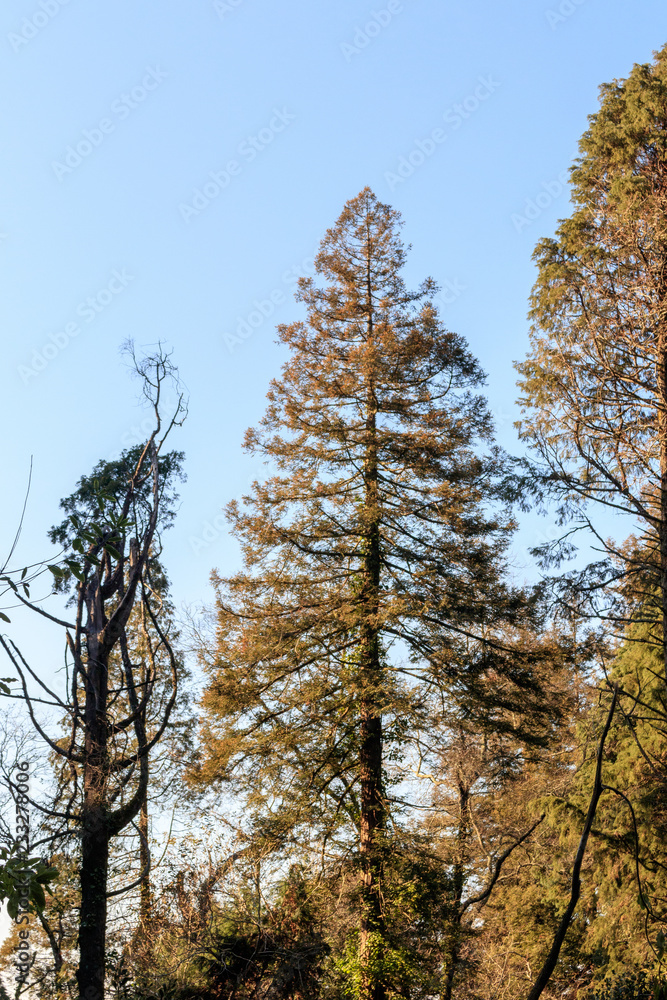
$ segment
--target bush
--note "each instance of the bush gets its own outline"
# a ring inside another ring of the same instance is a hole
[[[667,985],[664,981],[644,971],[630,974],[615,978],[604,983],[600,989],[592,995],[591,1000],[667,1000]]]

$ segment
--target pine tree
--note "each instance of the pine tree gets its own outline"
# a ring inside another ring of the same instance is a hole
[[[664,843],[667,835],[665,789],[665,719],[661,646],[650,638],[648,624],[630,626],[627,640],[606,664],[608,680],[622,693],[605,743],[602,770],[603,787],[582,869],[581,893],[547,996],[575,998],[585,987],[602,990],[601,996],[635,996],[622,991],[640,969],[650,975],[660,964],[665,948],[664,930],[666,893]],[[484,913],[484,926],[472,952],[479,956],[480,969],[475,981],[475,996],[499,998],[527,995],[527,985],[542,962],[567,901],[574,857],[589,804],[596,762],[595,749],[608,714],[609,697],[601,698],[598,683],[583,686],[584,699],[563,732],[561,742],[534,767],[527,768],[517,789],[507,788],[499,807],[504,814],[520,815],[523,809],[542,809],[547,816],[530,843],[516,851],[504,870],[503,880]],[[498,967],[502,969],[502,986],[491,978]]]
[[[635,65],[628,78],[602,85],[600,107],[580,141],[580,155],[570,174],[574,212],[559,226],[555,238],[539,241],[534,254],[539,273],[532,297],[532,350],[520,366],[523,411],[522,436],[537,449],[542,462],[543,483],[559,500],[561,517],[576,527],[590,529],[605,556],[580,577],[578,599],[585,611],[600,612],[617,624],[622,638],[628,616],[648,618],[662,646],[667,679],[667,356],[667,46],[658,52],[652,65]],[[593,524],[596,505],[604,511],[630,515],[616,524],[639,526],[640,536],[624,545],[605,540],[609,526]],[[611,585],[623,584],[618,603],[613,603]],[[569,533],[564,552],[572,545]]]
[[[570,895],[573,862],[581,835],[592,784],[592,767],[585,767],[585,776],[575,784],[584,752],[595,755],[596,730],[586,732],[587,743],[580,747],[576,727],[590,707],[593,696],[581,670],[554,659],[554,666],[561,678],[560,706],[567,709],[546,750],[527,754],[518,747],[512,769],[494,773],[498,763],[493,752],[482,772],[471,804],[477,813],[476,828],[485,842],[492,842],[497,831],[520,830],[541,815],[542,819],[534,834],[517,848],[504,866],[501,879],[471,927],[462,953],[474,975],[458,977],[455,1000],[512,1000],[529,995],[537,973],[543,966]],[[595,911],[596,878],[592,863],[593,846],[589,846],[582,871],[582,895],[562,946],[558,962],[543,997],[574,999],[589,982],[595,960],[586,939],[588,925]],[[474,858],[480,849],[473,837],[468,848]],[[586,663],[579,651],[574,663]],[[471,754],[465,759],[468,767],[474,766]]]
[[[404,989],[404,964],[387,922],[386,883],[394,827],[401,822],[394,785],[435,705],[463,704],[472,725],[511,728],[508,709],[520,706],[522,717],[537,719],[542,697],[531,677],[536,648],[516,642],[535,610],[524,594],[503,583],[504,553],[513,525],[506,508],[509,478],[505,458],[491,447],[492,421],[480,390],[485,377],[461,337],[444,329],[432,300],[437,286],[429,279],[411,293],[400,276],[406,254],[399,235],[400,216],[367,188],[349,202],[323,240],[315,265],[323,285],[302,278],[298,298],[306,307],[306,320],[278,328],[290,356],[268,393],[269,406],[258,429],[247,431],[245,447],[273,464],[273,474],[227,511],[246,560],[244,570],[226,580],[217,576],[217,642],[205,661],[210,674],[197,781],[230,781],[244,794],[257,831],[279,847],[295,840],[312,849],[312,857],[357,853],[359,864],[357,965],[347,966],[347,991],[366,1000],[378,1000]]]
[[[605,766],[605,790],[596,819],[596,833],[591,850],[592,879],[595,890],[590,899],[586,944],[590,953],[597,953],[601,976],[628,974],[639,969],[652,970],[661,960],[665,951],[664,923],[667,916],[667,887],[664,846],[667,835],[667,749],[664,736],[666,719],[661,645],[651,640],[649,625],[630,625],[627,639],[609,665],[609,677],[625,695],[610,734],[609,754]],[[579,767],[574,788],[581,803],[583,789],[590,780],[591,762],[589,758]],[[590,713],[583,731],[584,737],[600,725],[601,709],[596,706]]]
[[[547,805],[541,799],[554,794],[560,785],[571,783],[572,740],[576,695],[581,686],[578,664],[585,663],[591,650],[560,624],[539,638],[544,661],[534,668],[540,671],[553,708],[544,722],[545,746],[533,746],[521,737],[525,727],[515,718],[515,733],[479,731],[456,706],[434,717],[421,742],[420,774],[430,793],[422,827],[433,849],[451,874],[453,889],[449,896],[450,920],[441,929],[443,981],[439,994],[442,1000],[472,998],[511,998],[528,993],[530,979],[525,976],[548,947],[550,911],[535,875],[538,864],[552,865],[554,835],[545,828]],[[510,902],[508,889],[530,859],[526,877]],[[519,912],[524,916],[519,934],[513,932]],[[571,869],[572,851],[564,863]],[[510,853],[498,867],[506,850]]]
[[[664,702],[667,681],[667,46],[655,54],[654,63],[634,66],[628,77],[602,86],[600,107],[580,141],[580,155],[572,171],[573,214],[561,223],[555,238],[540,241],[535,252],[538,278],[532,295],[532,350],[527,360],[519,366],[525,419],[521,426],[523,437],[536,447],[542,461],[545,488],[559,499],[560,518],[591,531],[603,557],[583,572],[570,574],[575,600],[585,614],[602,614],[612,625],[619,642],[638,645],[636,657],[646,663],[657,654],[661,664],[659,689],[650,696]],[[622,743],[626,767],[638,775],[651,764],[662,795],[632,797],[647,827],[662,828],[664,736],[659,725],[650,733],[640,724]],[[604,794],[599,824],[609,816],[608,832],[616,826],[624,832],[614,851],[609,846],[599,870],[612,868],[626,886],[616,892],[605,877],[600,890],[607,915],[621,915],[613,899],[622,900],[628,884],[638,893],[636,876],[631,882],[632,838],[627,805]],[[613,942],[618,930],[613,920],[598,918],[590,924],[610,969],[624,961],[624,949]],[[623,908],[626,941],[634,936],[634,922],[661,911],[649,890],[642,916],[633,904]],[[607,539],[608,523],[598,523],[594,511],[627,515],[616,519],[616,532],[635,531],[623,542]],[[627,675],[621,676],[620,710],[627,718],[639,713]],[[647,954],[639,947],[635,958],[644,963]],[[632,658],[625,649],[618,666]],[[659,853],[647,862],[662,865]]]

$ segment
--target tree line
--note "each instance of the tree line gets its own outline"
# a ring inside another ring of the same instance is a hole
[[[435,281],[407,288],[400,215],[367,188],[348,202],[319,247],[314,276],[298,283],[303,319],[277,328],[288,358],[268,389],[266,413],[243,444],[268,470],[226,513],[243,558],[237,573],[212,573],[216,604],[204,618],[184,620],[171,601],[162,538],[174,521],[183,454],[167,449],[188,408],[170,354],[132,359],[155,422],[146,442],[97,465],[61,503],[65,518],[49,535],[62,554],[49,565],[1,571],[7,596],[61,631],[65,674],[48,681],[29,663],[10,627],[0,639],[13,678],[3,680],[5,695],[22,703],[35,736],[7,724],[0,755],[8,801],[18,793],[12,770],[20,750],[44,769],[46,792],[20,793],[35,817],[30,858],[17,851],[10,822],[0,830],[6,850],[0,883],[7,897],[28,880],[32,954],[29,983],[18,983],[17,996],[149,1000],[284,998],[499,1000],[590,997],[599,1000],[667,997],[666,951],[667,477],[667,46],[625,78],[603,86],[570,176],[572,212],[536,249],[530,352],[518,368],[524,455],[515,459],[498,447],[483,389],[487,378],[462,337],[446,329],[435,304]],[[533,551],[543,572],[534,586],[516,581],[511,550],[519,510],[533,507],[563,527],[559,539]],[[61,602],[33,600],[29,585],[44,571]],[[1,951],[10,972],[17,929]]]

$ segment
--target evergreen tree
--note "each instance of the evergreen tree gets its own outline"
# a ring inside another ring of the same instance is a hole
[[[523,410],[522,435],[541,455],[544,486],[559,498],[561,518],[591,530],[606,556],[579,578],[579,600],[585,610],[602,613],[617,623],[622,637],[628,615],[647,619],[661,644],[667,674],[667,351],[667,46],[657,53],[653,65],[635,65],[628,78],[602,85],[600,107],[580,141],[580,155],[570,175],[574,213],[559,226],[555,238],[540,240],[534,253],[539,273],[532,295],[532,351],[520,366]],[[592,523],[594,505],[630,516],[624,524],[640,524],[640,537],[623,546],[604,539],[609,529]],[[614,607],[608,585],[623,583],[620,601]],[[562,553],[572,549],[570,534]]]
[[[558,890],[566,888],[565,878],[571,873],[573,852],[558,851],[558,833],[546,817],[551,796],[571,789],[574,757],[574,725],[582,692],[581,664],[585,663],[589,650],[578,642],[576,635],[565,636],[555,629],[540,638],[543,649],[551,642],[550,654],[541,665],[545,691],[549,691],[553,707],[549,725],[545,727],[546,747],[531,746],[521,739],[522,724],[516,726],[518,733],[480,732],[457,710],[434,717],[422,742],[421,773],[432,790],[422,828],[451,875],[454,889],[450,896],[451,916],[443,935],[442,961],[445,974],[441,1000],[510,1000],[528,993],[534,971],[543,963],[559,914],[556,887],[547,895],[543,890],[547,880],[539,870],[550,872],[557,864],[564,877],[558,881]],[[570,934],[555,986],[557,996],[580,957]],[[498,869],[505,851],[511,852]]]
[[[628,639],[607,665],[608,678],[620,691],[619,705],[605,742],[602,770],[603,791],[598,805],[582,869],[582,891],[547,996],[580,996],[578,989],[602,990],[601,996],[634,996],[629,990],[637,970],[644,970],[649,978],[659,967],[665,951],[664,925],[667,914],[664,845],[666,833],[664,715],[662,650],[646,641],[649,625],[630,626]],[[542,964],[549,944],[549,929],[556,927],[567,902],[572,864],[589,803],[596,761],[595,748],[608,713],[608,698],[601,701],[596,686],[591,686],[558,743],[533,767],[526,768],[516,789],[505,787],[500,814],[542,809],[547,817],[529,843],[518,849],[505,867],[503,880],[484,912],[484,926],[473,950],[479,955],[480,973],[475,982],[480,996],[499,998],[525,994],[534,969]],[[491,978],[498,966],[503,970],[503,988]]]
[[[663,829],[664,769],[664,729],[655,706],[664,705],[667,670],[667,224],[667,46],[656,53],[652,64],[634,66],[628,77],[602,86],[600,107],[580,141],[580,155],[571,172],[574,211],[559,227],[555,238],[542,240],[534,251],[539,273],[532,297],[532,351],[520,366],[524,413],[521,432],[540,454],[543,489],[558,498],[561,521],[591,531],[603,557],[582,572],[569,573],[566,585],[582,613],[606,617],[624,648],[614,668],[620,673],[620,713],[610,735],[617,741],[623,764],[609,780],[636,805],[644,832]],[[611,970],[633,960],[642,965],[648,960],[649,939],[641,947],[635,933],[648,916],[647,928],[662,916],[658,873],[665,860],[657,842],[640,838],[640,881],[642,865],[657,866],[645,879],[644,912],[640,913],[632,901],[640,891],[632,853],[634,841],[629,807],[617,793],[604,792],[599,820],[607,845],[599,860],[601,910],[590,925],[602,962]],[[606,538],[609,523],[596,523],[595,511],[616,512],[617,534],[627,526],[626,542]],[[632,679],[623,671],[632,658],[627,646],[638,643],[637,658],[645,666]],[[562,545],[544,556],[547,564],[573,551],[571,533]],[[661,665],[653,688],[640,679],[654,656]],[[647,704],[639,707],[635,700],[638,685],[644,688]],[[608,871],[616,872],[618,883],[614,890]],[[634,787],[627,786],[628,773],[637,779]],[[617,934],[621,922],[628,934]]]
[[[431,299],[437,288],[430,278],[415,292],[407,290],[400,272],[405,262],[398,215],[367,188],[349,202],[322,243],[315,265],[323,285],[302,278],[297,298],[306,305],[306,320],[279,327],[280,341],[291,351],[280,378],[271,383],[268,409],[258,429],[248,431],[244,446],[273,464],[275,473],[227,511],[243,550],[245,569],[229,579],[214,577],[217,593],[217,643],[205,660],[210,675],[197,781],[231,781],[244,793],[259,830],[279,847],[294,839],[318,852],[358,853],[359,865],[357,965],[347,967],[347,991],[366,1000],[378,1000],[405,990],[403,959],[387,921],[388,864],[401,809],[394,792],[398,761],[405,759],[434,711],[448,703],[464,706],[471,726],[512,729],[511,707],[538,732],[542,694],[532,678],[537,646],[517,641],[532,624],[535,605],[502,581],[505,550],[513,525],[506,508],[509,477],[504,457],[491,447],[492,420],[480,393],[484,375],[461,337],[444,329]]]
[[[591,853],[591,888],[589,898],[586,946],[590,954],[595,954],[599,976],[627,975],[638,969],[653,970],[665,953],[664,925],[667,918],[667,884],[664,846],[667,835],[667,751],[664,736],[667,719],[662,668],[662,650],[647,640],[650,626],[643,624],[630,626],[627,639],[609,666],[609,676],[624,694],[619,714],[611,730],[605,770],[605,792],[598,810]],[[573,799],[581,803],[586,783],[590,781],[591,762],[588,756],[578,770]],[[600,726],[600,709],[595,707],[584,724],[581,742],[585,745],[591,731]]]
[[[585,767],[585,776],[576,783],[584,752],[595,754],[595,732],[586,732],[587,743],[580,745],[581,729],[577,730],[591,704],[587,685],[575,673],[562,697],[569,710],[545,752],[521,757],[519,765],[499,786],[491,781],[488,793],[490,800],[485,811],[478,806],[477,825],[486,840],[495,830],[520,829],[540,815],[544,818],[531,838],[520,845],[504,865],[501,880],[481,911],[466,943],[464,954],[475,975],[458,978],[455,1000],[510,1000],[528,996],[538,971],[543,967],[570,896],[573,862],[582,831],[592,785],[591,768]],[[587,940],[588,923],[595,914],[596,877],[592,858],[595,845],[588,845],[581,876],[583,891],[560,952],[558,963],[543,994],[544,998],[575,1000],[590,982],[596,961]]]

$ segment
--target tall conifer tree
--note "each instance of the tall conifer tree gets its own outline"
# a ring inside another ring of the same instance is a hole
[[[652,730],[643,723],[655,716],[655,704],[664,704],[667,679],[667,49],[664,45],[651,64],[635,65],[627,78],[602,85],[599,111],[590,117],[571,176],[574,211],[559,226],[554,238],[540,240],[534,253],[539,271],[532,298],[532,349],[526,361],[519,365],[524,411],[521,433],[536,449],[542,463],[543,483],[558,500],[570,543],[572,527],[590,530],[603,557],[582,571],[568,574],[568,588],[574,582],[572,605],[585,614],[605,616],[624,644],[641,644],[633,655],[624,650],[616,662],[621,665],[620,711],[630,725],[624,743],[640,754],[638,775],[645,764],[664,792],[664,724]],[[663,680],[640,707],[634,699],[641,679],[623,671],[628,662],[648,664],[657,652]],[[649,877],[641,918],[659,922],[664,916],[651,895]],[[603,939],[613,921],[598,920],[591,924],[608,950],[610,965],[616,963],[618,950]],[[656,811],[651,825],[662,828],[660,795],[634,804],[640,817],[648,802]],[[627,849],[622,882],[633,863],[633,832],[628,838],[617,837],[616,845]],[[600,512],[627,515],[614,521],[616,538],[608,539],[609,521],[598,521]],[[600,885],[598,898],[615,918],[608,885]],[[627,805],[620,798],[613,808],[628,822]],[[598,826],[611,809],[605,797]],[[616,540],[624,530],[629,536],[625,544]],[[611,737],[622,727],[619,715]],[[664,858],[648,862],[664,867]],[[629,925],[631,910],[622,917]]]
[[[635,65],[628,77],[602,86],[600,107],[580,141],[580,155],[572,171],[573,214],[561,223],[554,238],[540,240],[534,253],[539,272],[532,298],[532,349],[526,361],[519,365],[525,415],[521,427],[524,439],[534,445],[544,464],[545,482],[560,501],[563,517],[593,531],[606,557],[584,574],[576,601],[585,611],[587,598],[619,624],[622,636],[629,615],[650,620],[654,639],[660,642],[667,679],[667,283],[667,45],[649,65]],[[594,524],[594,508],[630,515],[621,525],[639,531],[639,538],[626,547],[605,540],[607,525]],[[603,585],[617,583],[624,580],[620,610],[610,608],[611,590]]]
[[[431,299],[437,288],[429,278],[415,293],[407,290],[401,275],[406,253],[399,237],[400,216],[367,188],[349,202],[323,240],[315,265],[323,285],[302,278],[297,298],[306,305],[306,320],[279,327],[280,340],[291,351],[280,378],[271,384],[268,409],[258,429],[248,431],[244,446],[272,463],[276,472],[227,512],[244,551],[245,569],[227,580],[216,576],[218,640],[206,662],[210,672],[199,779],[213,782],[231,777],[276,843],[289,837],[355,851],[359,860],[359,944],[356,970],[348,966],[348,988],[365,1000],[380,1000],[402,989],[399,958],[392,946],[384,891],[394,815],[390,765],[408,746],[440,696],[462,704],[479,725],[504,725],[508,707],[540,703],[530,672],[536,646],[527,643],[521,654],[514,643],[533,611],[523,595],[502,583],[503,555],[513,525],[505,504],[506,469],[502,455],[491,447],[492,420],[479,390],[485,378],[462,338],[444,329]]]

